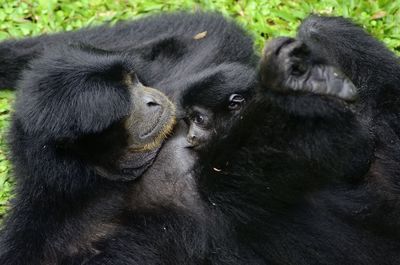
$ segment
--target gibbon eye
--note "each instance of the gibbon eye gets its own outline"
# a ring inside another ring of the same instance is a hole
[[[193,122],[197,124],[201,124],[200,125],[204,123],[205,121],[205,116],[200,113],[199,114],[198,112],[194,114],[192,118]]]
[[[245,100],[242,95],[236,94],[232,94],[229,98],[229,104],[228,106],[230,110],[237,110],[241,108],[243,103],[245,102]]]

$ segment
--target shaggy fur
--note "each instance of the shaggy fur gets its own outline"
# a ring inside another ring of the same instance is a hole
[[[77,32],[2,43],[0,48],[3,52],[11,48],[15,62],[8,61],[20,70],[28,65],[20,64],[32,57],[38,57],[21,76],[10,136],[11,152],[16,178],[16,197],[2,233],[0,247],[0,264],[79,264],[100,253],[108,238],[123,238],[130,235],[124,232],[120,237],[120,231],[125,231],[125,223],[129,222],[139,246],[144,248],[128,264],[166,262],[182,264],[204,259],[205,247],[204,225],[194,225],[200,221],[191,215],[203,216],[195,183],[190,172],[195,159],[191,150],[185,147],[187,137],[184,133],[185,125],[179,125],[175,134],[163,147],[152,166],[141,179],[135,182],[126,180],[105,178],[96,171],[96,167],[112,159],[126,147],[126,135],[121,128],[121,123],[129,111],[129,94],[119,78],[125,73],[134,72],[145,85],[156,87],[173,99],[187,89],[214,86],[222,91],[234,87],[249,89],[254,86],[254,58],[251,39],[236,25],[216,14],[178,14],[155,16],[110,28],[106,26]],[[175,236],[154,239],[149,232],[165,230]],[[26,57],[25,45],[31,45],[32,54]],[[204,31],[208,33],[201,39],[194,37]],[[9,70],[4,63],[0,70],[3,74]],[[12,70],[5,79],[14,79]],[[125,243],[135,248],[134,241]],[[152,228],[144,229],[148,225]]]
[[[4,264],[40,264],[44,262],[66,264],[319,264],[332,265],[341,264],[386,265],[397,264],[400,258],[398,181],[400,156],[398,90],[400,67],[398,59],[383,46],[357,26],[341,18],[310,17],[302,23],[297,37],[311,50],[308,59],[311,64],[329,64],[341,70],[357,86],[359,99],[352,103],[324,93],[312,93],[306,88],[296,92],[280,91],[262,77],[267,74],[261,70],[257,89],[254,84],[254,60],[250,41],[239,28],[214,15],[180,15],[154,17],[104,30],[97,29],[0,44],[0,49],[11,49],[3,61],[14,70],[3,84],[10,86],[28,59],[42,53],[47,44],[58,46],[58,42],[78,42],[106,50],[123,51],[145,84],[161,89],[179,105],[198,104],[210,109],[218,116],[232,94],[245,94],[247,103],[239,112],[215,124],[217,133],[206,149],[198,152],[185,148],[186,126],[180,123],[172,139],[165,144],[153,165],[140,180],[129,184],[102,180],[85,181],[79,168],[88,169],[76,156],[67,157],[79,165],[66,168],[66,164],[48,151],[30,152],[30,148],[41,146],[43,133],[24,137],[25,131],[18,127],[19,120],[14,120],[12,148],[18,181],[17,197],[3,233],[0,260]],[[39,166],[54,165],[44,171],[53,177],[45,177],[32,163]],[[30,45],[35,52],[22,53],[19,45]],[[51,72],[51,68],[32,68],[33,73]],[[192,36],[207,30],[205,38],[197,39]],[[31,120],[24,116],[27,127]],[[51,112],[35,114],[49,116]],[[79,243],[90,242],[89,246]]]

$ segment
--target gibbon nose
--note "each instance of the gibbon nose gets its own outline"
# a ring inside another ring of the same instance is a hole
[[[198,145],[199,144],[198,139],[194,134],[189,133],[187,136],[187,142],[191,145],[189,146],[194,147]]]
[[[146,94],[143,96],[143,100],[147,106],[148,107],[160,107],[161,105],[157,100],[157,99],[153,97],[153,96],[149,94]]]

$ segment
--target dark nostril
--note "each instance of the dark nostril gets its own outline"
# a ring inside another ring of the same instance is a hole
[[[143,99],[147,106],[149,107],[153,107],[160,106],[160,105],[153,97],[149,95],[145,95]]]
[[[188,135],[187,140],[191,145],[192,146],[196,146],[197,144],[197,137],[195,135],[191,134],[192,135]]]
[[[147,104],[146,102],[147,106],[151,107],[158,106],[160,105],[156,102],[150,101],[152,102],[147,102]]]
[[[188,135],[188,140],[191,142],[195,142],[196,138],[196,136],[194,135]]]

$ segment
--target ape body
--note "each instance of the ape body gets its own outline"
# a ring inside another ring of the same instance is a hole
[[[55,45],[63,40],[77,41],[107,50],[125,51],[142,83],[158,88],[172,98],[181,110],[199,106],[213,115],[215,134],[202,138],[205,145],[198,149],[183,148],[190,130],[181,124],[171,140],[167,142],[152,165],[141,178],[129,185],[122,184],[126,190],[117,225],[112,228],[112,237],[92,239],[95,254],[82,257],[70,256],[64,262],[92,264],[328,264],[396,264],[400,258],[400,247],[398,231],[399,203],[397,184],[399,168],[399,111],[396,101],[400,69],[398,59],[383,46],[356,26],[341,18],[309,17],[299,28],[298,41],[306,46],[310,53],[303,57],[289,52],[282,57],[292,62],[301,60],[318,74],[325,66],[330,80],[342,82],[338,90],[321,87],[324,82],[287,82],[287,74],[292,77],[293,72],[279,71],[277,81],[269,78],[268,69],[280,68],[279,50],[289,46],[277,44],[275,64],[266,54],[261,63],[258,88],[252,83],[254,62],[250,41],[241,30],[217,17],[207,16],[199,23],[200,15],[192,18],[194,29],[184,36],[171,34],[158,37],[164,30],[161,18],[138,21],[136,25],[158,25],[146,32],[147,39],[138,45],[132,37],[123,38],[130,27],[110,29],[110,36],[94,30],[6,43],[4,47],[14,58],[5,57],[5,65],[15,65],[15,77],[31,57],[40,56],[46,44]],[[15,241],[26,245],[1,245],[1,258],[10,264],[23,264],[34,255],[34,236],[26,231],[22,236],[6,224],[5,235],[15,235]],[[176,16],[167,17],[164,24],[175,25],[173,32],[185,31]],[[241,95],[245,101],[233,113],[230,106],[232,95]],[[205,39],[194,40],[193,35],[208,30]],[[20,46],[32,45],[33,52],[20,53]],[[351,91],[352,83],[357,87],[359,97],[356,101]],[[46,241],[55,243],[49,250],[57,249],[57,241],[47,236]],[[95,201],[99,200],[91,193],[79,192]],[[179,164],[171,174],[168,167],[172,164]],[[120,43],[110,43],[111,38],[125,40]],[[12,85],[13,77],[9,77],[4,84]],[[248,72],[248,79],[241,77],[240,72]],[[27,218],[28,214],[21,211],[19,218]],[[334,72],[338,70],[341,78],[333,78]],[[213,27],[203,26],[212,21]],[[237,33],[236,38],[225,37]],[[297,65],[294,72],[303,69]],[[35,214],[30,207],[28,213]],[[86,230],[91,235],[97,233]]]
[[[69,264],[96,263],[91,258],[101,252],[103,243],[128,236],[125,222],[144,222],[152,228],[132,230],[139,240],[126,243],[135,248],[135,242],[144,248],[130,260],[131,264],[170,262],[174,264],[195,263],[204,258],[204,225],[198,225],[200,234],[190,229],[180,231],[181,227],[193,227],[193,211],[199,216],[202,207],[190,171],[195,161],[190,150],[186,147],[186,133],[179,133],[183,126],[178,126],[176,134],[160,149],[159,135],[164,138],[170,129],[157,128],[166,120],[163,114],[153,117],[160,105],[149,97],[164,98],[153,91],[150,96],[137,78],[146,85],[155,85],[172,99],[187,89],[214,86],[222,90],[239,88],[248,89],[254,84],[254,58],[251,39],[236,25],[217,15],[200,13],[156,16],[113,28],[99,28],[82,32],[63,34],[23,41],[22,46],[31,45],[32,54],[27,55],[13,44],[20,45],[19,41],[3,43],[6,50],[10,47],[16,58],[37,58],[29,62],[29,68],[21,75],[15,113],[10,135],[11,153],[17,179],[16,197],[2,233],[0,246],[0,264]],[[166,240],[158,239],[158,249],[149,231],[165,231],[174,235]],[[126,37],[117,43],[109,38],[101,45],[96,38],[104,30],[115,37]],[[208,32],[204,40],[193,37],[204,30]],[[136,115],[141,105],[150,110]],[[153,131],[160,132],[152,138]],[[191,246],[198,241],[199,247]],[[153,215],[155,223],[150,226]],[[143,179],[134,181],[143,174]],[[175,217],[164,217],[164,213]],[[120,255],[127,254],[122,249]],[[235,78],[245,75],[244,79]],[[247,47],[243,52],[240,47]]]

